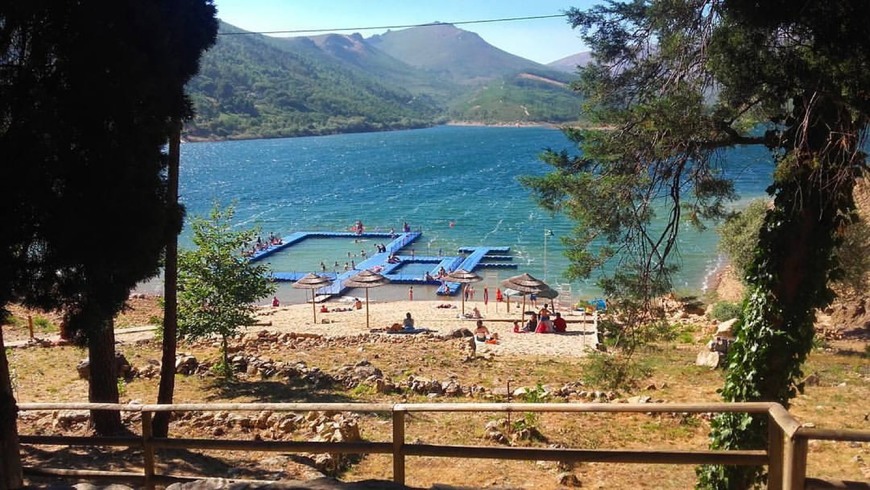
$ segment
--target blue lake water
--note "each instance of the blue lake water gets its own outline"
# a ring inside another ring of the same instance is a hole
[[[571,144],[560,131],[546,128],[510,128],[446,126],[417,130],[281,139],[182,144],[181,195],[189,216],[207,214],[213,203],[235,204],[237,226],[261,228],[263,236],[273,232],[281,236],[300,230],[345,230],[358,219],[370,230],[400,230],[404,221],[424,235],[414,246],[418,255],[454,254],[458,247],[479,245],[510,246],[518,270],[480,270],[485,279],[478,290],[510,275],[527,272],[550,283],[569,283],[562,275],[567,265],[559,237],[568,235],[574,225],[563,217],[550,215],[535,205],[527,190],[518,185],[517,175],[541,175],[550,169],[537,158],[545,148],[570,149]],[[363,253],[373,253],[374,243],[345,240],[308,240],[269,260],[275,271],[319,271],[321,260],[332,269],[335,262],[360,261]],[[741,198],[735,206],[763,195],[771,180],[772,165],[766,150],[754,148],[739,148],[723,153],[722,170],[734,179]],[[706,274],[717,264],[716,235],[712,230],[701,233],[686,228],[678,244],[682,270],[675,285],[685,291],[700,291]],[[570,284],[574,297],[591,297],[599,293],[592,280]],[[398,286],[376,293],[387,298],[404,296]],[[415,298],[427,299],[427,289],[415,288]],[[191,245],[187,229],[180,238],[182,247]],[[294,293],[283,287],[279,296],[289,298]],[[545,230],[553,230],[554,236],[545,239]]]

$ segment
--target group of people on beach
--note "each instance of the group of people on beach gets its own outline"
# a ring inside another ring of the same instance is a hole
[[[553,319],[550,318],[552,306],[549,307],[545,304],[538,313],[531,313],[529,320],[521,327],[518,322],[514,322],[514,332],[521,333],[527,332],[540,333],[564,333],[567,329],[567,321],[562,317],[560,312],[556,312]]]

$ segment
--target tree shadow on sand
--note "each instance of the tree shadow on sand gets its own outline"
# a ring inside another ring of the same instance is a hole
[[[286,469],[278,470],[265,468],[258,464],[240,464],[239,459],[230,454],[225,457],[210,455],[184,449],[164,449],[156,451],[157,474],[196,477],[228,477],[245,480],[278,480],[299,478],[300,473],[287,472],[286,463],[279,466]],[[102,447],[65,447],[46,449],[25,445],[21,447],[24,466],[38,469],[55,468],[75,468],[81,470],[93,470],[134,473],[139,475],[143,474],[143,454],[142,449]],[[275,454],[276,458],[314,469],[314,461],[307,456],[289,454]],[[28,476],[29,484],[56,484],[71,479],[46,476]],[[119,476],[116,481],[120,482],[127,479]],[[126,481],[132,483],[138,481],[132,478]],[[88,480],[85,476],[80,480]]]
[[[229,401],[240,398],[259,403],[343,403],[355,401],[347,396],[333,391],[333,385],[315,387],[306,383],[289,383],[276,380],[260,380],[254,381],[233,379],[231,380],[216,380],[208,388],[212,393],[205,398],[207,402]]]

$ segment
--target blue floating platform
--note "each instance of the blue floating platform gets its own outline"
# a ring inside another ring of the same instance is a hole
[[[516,264],[510,262],[509,247],[499,247],[479,246],[458,248],[459,252],[468,255],[450,256],[422,256],[398,254],[403,248],[413,243],[422,236],[421,232],[388,233],[384,232],[370,232],[358,233],[352,232],[304,231],[293,233],[281,239],[281,243],[273,245],[250,256],[249,261],[258,261],[309,238],[365,238],[390,239],[385,252],[375,253],[356,265],[356,269],[337,273],[326,273],[322,274],[334,280],[333,284],[315,291],[321,301],[330,296],[343,294],[349,288],[343,285],[347,279],[366,269],[378,272],[394,283],[401,284],[442,285],[442,282],[436,279],[442,268],[449,273],[459,269],[473,271],[478,268],[516,268]],[[429,272],[432,279],[427,280],[423,277],[408,274],[394,273],[404,263],[414,263],[435,264]],[[305,276],[306,272],[274,272],[272,276],[275,281],[294,282]],[[455,295],[460,289],[461,283],[447,282],[436,291],[440,295]],[[391,255],[400,259],[398,263],[387,262]]]

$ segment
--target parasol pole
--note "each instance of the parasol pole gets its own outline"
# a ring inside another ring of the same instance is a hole
[[[465,290],[467,286],[465,283],[460,283],[461,286],[460,291],[462,304],[461,311],[463,318],[465,314]]]
[[[524,321],[525,315],[525,305],[526,293],[523,293],[522,297],[522,301],[521,320],[522,325],[526,322]]]
[[[366,305],[366,322],[367,331],[369,328],[369,299],[368,288],[363,288],[365,289]]]
[[[316,313],[315,294],[316,289],[311,289],[312,295],[312,303],[313,313],[314,323],[316,326]]]

